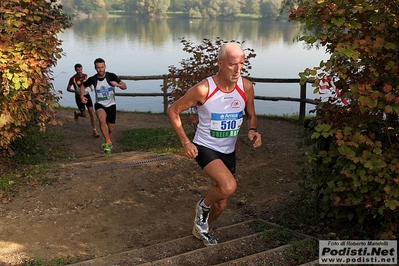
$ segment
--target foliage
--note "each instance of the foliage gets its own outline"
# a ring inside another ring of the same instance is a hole
[[[260,12],[260,4],[258,0],[246,0],[245,2],[244,9],[245,13],[249,14],[253,14],[258,15]]]
[[[76,263],[76,258],[65,259],[61,258],[56,258],[51,261],[46,261],[39,259],[36,258],[35,260],[29,261],[24,264],[24,266],[54,266],[71,264]]]
[[[119,8],[127,12],[132,13],[136,13],[141,16],[149,18],[158,18],[166,16],[166,12],[167,12],[170,6],[171,2],[170,0],[127,0],[121,1],[113,0],[114,3],[109,7],[114,8]]]
[[[65,11],[71,14],[75,12],[78,12],[86,14],[101,13],[106,10],[104,9],[111,8],[107,5],[118,7],[122,6],[121,5],[122,0],[111,0],[113,1],[107,0],[61,0],[63,8]]]
[[[165,15],[167,10],[168,10],[170,4],[170,0],[135,0],[138,13],[147,17],[160,17]]]
[[[46,185],[52,184],[52,183],[57,180],[57,177],[50,177],[45,174],[49,172],[50,166],[44,162],[40,162],[40,164],[35,166],[29,165],[18,165],[12,169],[10,169],[4,173],[0,179],[0,199],[3,200],[8,198],[17,194],[21,186],[41,184]]]
[[[170,6],[168,10],[170,12],[187,12],[188,10],[188,4],[189,0],[171,0],[170,2]]]
[[[263,220],[252,220],[254,221],[249,222],[249,226],[254,229],[255,229],[256,232],[260,232],[265,231],[271,228],[269,227],[271,226],[266,225]]]
[[[307,263],[305,262],[313,261],[317,259],[318,259],[318,243],[319,242],[314,239],[309,238],[299,241],[293,241],[289,247],[283,251],[284,256],[287,260],[291,262],[291,265],[301,265]]]
[[[217,59],[218,52],[221,46],[228,42],[218,38],[212,40],[206,38],[202,40],[201,44],[196,45],[192,42],[182,38],[181,42],[184,46],[183,50],[191,55],[188,59],[183,59],[180,63],[181,67],[179,68],[173,65],[168,68],[170,78],[168,80],[166,87],[171,95],[169,98],[169,104],[171,104],[184,95],[191,87],[208,77],[217,74],[218,70]],[[253,49],[249,48],[245,48],[246,55],[243,69],[242,70],[242,74],[247,74],[251,67],[249,59],[256,56]],[[187,120],[190,125],[195,127],[197,123],[196,115],[196,108],[192,107],[188,112]],[[239,41],[233,40],[231,41],[241,44]]]
[[[270,230],[266,230],[261,233],[260,238],[262,241],[266,242],[269,247],[277,247],[297,240],[299,239],[288,230],[284,228],[280,227],[276,227],[276,228]]]
[[[281,18],[287,19],[287,15],[286,17],[285,13],[281,13],[282,5],[282,0],[270,0],[266,1],[263,1],[260,5],[259,9],[263,19],[269,19],[278,18],[283,17]]]
[[[17,192],[19,187],[27,183],[32,184],[38,183],[41,184],[49,184],[54,182],[54,178],[47,177],[45,173],[48,172],[49,165],[47,163],[51,161],[64,161],[69,159],[67,147],[59,144],[66,138],[66,136],[56,131],[49,129],[44,132],[40,132],[35,124],[34,126],[28,126],[24,137],[13,142],[9,147],[16,153],[12,158],[6,157],[0,157],[0,164],[4,165],[4,167],[0,168],[0,199],[5,194],[13,194]]]
[[[18,164],[31,165],[36,165],[45,162],[51,161],[57,158],[67,158],[67,152],[66,147],[61,146],[57,145],[59,143],[66,138],[66,136],[53,131],[47,130],[45,132],[41,132],[37,126],[32,123],[30,123],[34,125],[30,125],[24,130],[25,135],[21,138],[13,142],[10,146],[12,150],[16,152],[12,159],[18,162]],[[55,143],[56,145],[49,145],[49,143]]]
[[[59,98],[51,82],[52,67],[62,55],[61,42],[55,35],[70,25],[69,19],[62,11],[62,6],[55,0],[39,0],[35,1],[17,0],[2,0],[0,14],[0,74],[1,78],[0,117],[0,147],[6,148],[13,141],[24,136],[26,127],[32,123],[41,130],[45,130],[47,122],[54,123],[54,113],[53,106]]]
[[[231,19],[240,14],[249,14],[258,15],[261,13],[263,18],[268,19],[275,19],[280,17],[281,0],[265,0],[261,1],[255,0],[170,0],[61,0],[65,10],[70,14],[74,13],[97,14],[107,10],[122,10],[127,13],[136,14],[150,18],[156,18],[165,17],[168,12],[180,12],[191,18],[218,18]]]
[[[331,57],[326,61],[322,61],[319,66],[303,71],[300,75],[302,81],[311,80],[317,94],[323,80],[328,76],[334,81],[337,89],[327,101],[319,104],[316,108],[316,117],[308,123],[305,135],[304,144],[313,148],[307,152],[308,164],[304,169],[308,189],[315,193],[318,199],[322,217],[333,217],[345,221],[349,220],[381,226],[378,237],[385,239],[398,238],[399,206],[399,136],[398,114],[399,110],[399,69],[398,22],[399,6],[396,1],[366,1],[300,0],[287,2],[291,5],[297,4],[296,8],[290,8],[290,20],[300,21],[309,31],[315,32],[300,39],[312,45],[317,44],[324,46]]]
[[[188,11],[188,16],[191,18],[230,18],[234,17],[241,12],[240,7],[241,9],[242,4],[235,0],[196,0],[194,1],[186,0],[186,4],[181,11]]]
[[[218,16],[219,17],[227,18],[228,19],[232,17],[235,17],[240,11],[240,5],[237,1],[227,0],[221,0],[220,3],[219,2],[220,10]],[[219,4],[215,3],[215,6]]]

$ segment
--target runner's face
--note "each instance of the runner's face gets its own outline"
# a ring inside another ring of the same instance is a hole
[[[75,70],[78,76],[81,76],[83,72],[83,71],[82,67],[77,67]]]
[[[105,76],[105,67],[106,69],[105,63],[101,62],[102,63],[96,63],[95,66],[95,70],[96,70],[99,77],[101,78]]]
[[[245,56],[244,54],[240,52],[241,53],[228,53],[224,59],[220,59],[219,62],[219,67],[226,79],[227,79],[231,82],[237,82],[238,78],[240,77],[243,66],[244,66]]]

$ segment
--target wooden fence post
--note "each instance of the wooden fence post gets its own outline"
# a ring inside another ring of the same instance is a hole
[[[305,83],[300,85],[300,102],[299,115],[299,119],[302,123],[303,122],[305,118],[306,108],[306,83],[307,85],[306,81]]]
[[[167,75],[163,75],[163,98],[164,110],[164,114],[166,114],[168,106],[168,99],[167,94],[168,96],[167,92],[168,88],[167,87]]]

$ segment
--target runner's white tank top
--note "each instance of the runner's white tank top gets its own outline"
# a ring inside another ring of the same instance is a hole
[[[240,77],[233,91],[227,93],[220,90],[212,77],[208,77],[207,80],[209,89],[207,99],[202,105],[198,105],[197,108],[199,121],[193,142],[219,152],[227,154],[232,153],[235,149],[237,139],[240,128],[243,122],[243,117],[245,106],[247,101],[243,85],[242,77]]]
[[[106,78],[105,77],[102,81],[98,80],[97,83],[95,90],[96,94],[96,101],[104,106],[104,107],[108,107],[112,105],[116,104],[114,87],[113,87],[109,84],[108,83]]]

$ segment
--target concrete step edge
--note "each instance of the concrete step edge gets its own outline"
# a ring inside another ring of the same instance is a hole
[[[195,254],[195,253],[217,248],[218,249],[223,249],[225,246],[233,244],[235,242],[239,242],[241,241],[252,237],[261,235],[261,233],[256,233],[254,234],[253,234],[242,237],[224,242],[218,244],[218,245],[211,247],[204,247],[187,252],[173,256],[158,260],[141,264],[139,265],[142,266],[147,266],[160,264],[172,261],[175,259],[183,257],[188,257]]]
[[[300,266],[312,266],[319,265],[319,260],[318,259],[310,262],[309,262],[299,265]]]
[[[226,262],[219,264],[213,266],[229,266],[235,263],[244,262],[249,259],[254,258],[258,256],[270,253],[277,252],[289,247],[291,245],[289,244],[285,244],[287,245],[280,246],[272,249],[266,250],[262,252],[257,253],[244,257]]]
[[[117,258],[118,257],[131,257],[131,255],[137,254],[148,249],[157,247],[157,246],[161,247],[173,243],[180,242],[184,243],[185,240],[192,239],[193,237],[192,235],[188,235],[180,238],[174,239],[168,241],[155,244],[139,248],[121,252],[106,256],[102,257],[79,262],[71,265],[75,266],[79,266],[104,265],[104,261],[112,260],[113,257]],[[263,224],[265,221],[258,219],[253,219],[241,222],[226,226],[220,227],[216,229],[218,231],[229,230],[242,225],[249,224],[255,221],[261,221]],[[206,246],[201,248],[207,248]],[[225,241],[228,242],[230,241]],[[177,256],[179,255],[174,255]]]

